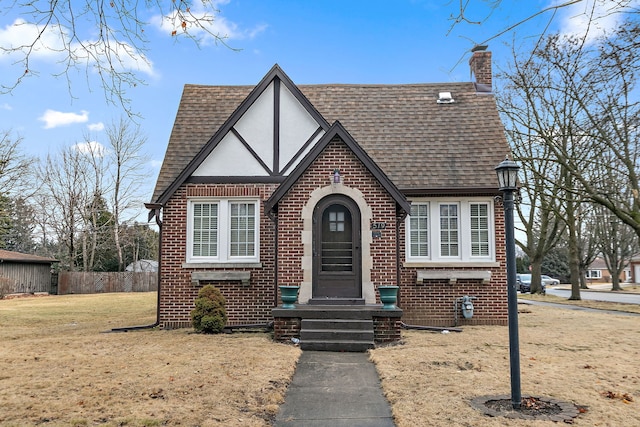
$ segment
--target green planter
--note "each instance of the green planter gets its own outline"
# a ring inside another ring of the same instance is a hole
[[[288,286],[280,285],[279,287],[281,295],[281,299],[283,303],[282,308],[289,309],[294,309],[295,307],[294,303],[297,301],[298,296],[299,286]]]
[[[378,289],[380,295],[380,299],[383,305],[382,309],[389,310],[396,309],[397,298],[399,286],[379,286]]]

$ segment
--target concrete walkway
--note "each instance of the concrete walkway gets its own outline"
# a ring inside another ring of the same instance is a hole
[[[285,403],[281,406],[274,425],[276,427],[322,427],[326,426],[337,427],[395,427],[390,406],[383,394],[377,372],[367,353],[348,353],[303,351],[285,397]]]

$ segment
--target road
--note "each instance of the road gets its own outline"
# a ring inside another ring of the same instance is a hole
[[[623,303],[636,304],[640,304],[640,294],[635,294],[611,292],[597,292],[581,290],[580,293],[581,299]],[[564,298],[569,298],[571,294],[571,291],[567,289],[555,289],[548,287],[546,291],[548,295],[555,295]]]

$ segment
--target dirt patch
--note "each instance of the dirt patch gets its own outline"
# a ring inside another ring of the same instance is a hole
[[[503,396],[482,396],[471,400],[471,406],[489,416],[528,420],[542,420],[568,423],[573,424],[574,420],[580,413],[579,407],[570,403],[547,397],[525,396],[522,397],[520,408],[514,409],[510,396],[505,395]]]

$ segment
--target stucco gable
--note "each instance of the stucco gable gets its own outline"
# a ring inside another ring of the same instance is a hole
[[[277,64],[244,99],[212,135],[187,135],[178,136],[183,121],[191,123],[192,118],[183,118],[181,112],[190,109],[188,99],[197,96],[197,88],[185,88],[177,118],[155,192],[157,202],[163,204],[177,188],[189,179],[210,181],[221,180],[228,182],[246,177],[254,177],[261,181],[280,182],[288,171],[292,170],[330,126]],[[172,147],[174,141],[187,152],[192,151],[202,136],[207,136],[207,140],[171,182],[167,179],[175,174],[176,167],[185,160]],[[214,98],[211,103],[225,105],[227,100]],[[181,143],[182,138],[189,138],[190,144]],[[166,184],[165,189],[160,188],[161,184]],[[187,96],[187,89],[192,93]]]
[[[335,137],[339,137],[383,187],[396,202],[405,213],[410,213],[410,204],[404,196],[377,165],[358,144],[342,125],[339,121],[335,121],[320,140],[265,203],[265,211],[271,211],[280,200],[289,190]]]

